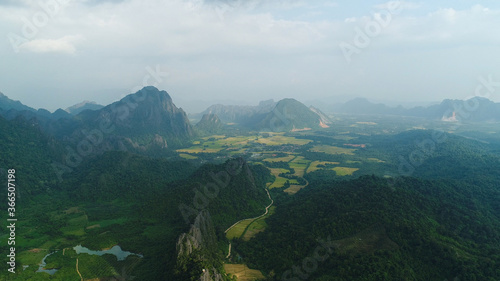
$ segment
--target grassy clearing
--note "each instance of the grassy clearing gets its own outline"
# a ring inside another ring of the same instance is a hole
[[[230,137],[216,141],[220,144],[222,145],[226,145],[230,146],[237,145],[241,146],[246,145],[251,141],[255,141],[257,138],[257,136],[240,136],[236,137]]]
[[[254,270],[247,267],[246,265],[242,264],[224,264],[224,268],[226,272],[227,273],[236,276],[238,281],[245,281],[264,280],[265,276],[258,270]]]
[[[340,167],[336,167],[332,169],[337,173],[338,176],[342,176],[351,175],[356,171],[360,169],[358,168]]]
[[[269,186],[270,189],[275,188],[280,188],[284,186],[287,181],[289,181],[290,184],[294,184],[298,185],[299,183],[294,179],[289,179],[281,177],[278,176],[274,182]]]
[[[354,155],[354,151],[356,151],[356,149],[351,149],[338,147],[334,146],[324,145],[317,145],[310,149],[310,151],[315,152],[320,152],[335,155],[335,154],[339,154]]]
[[[17,257],[22,264],[26,265],[35,266],[39,264],[42,260],[45,255],[49,253],[47,249],[39,248],[35,248],[30,250],[21,252]]]
[[[238,238],[242,236],[245,230],[254,220],[252,219],[248,219],[240,222],[230,229],[226,234],[226,238],[230,240],[236,238]]]
[[[179,156],[185,159],[190,160],[197,159],[198,157],[191,155],[183,153],[182,153],[180,154],[179,155]]]
[[[319,161],[313,161],[310,165],[308,169],[307,168],[307,173],[313,172],[317,170],[322,169],[322,167],[318,167],[318,165],[328,165],[326,164],[333,165],[338,165],[341,163],[337,162]]]
[[[296,193],[301,189],[305,187],[305,185],[291,185],[290,187],[284,190],[284,192],[288,193],[288,194],[292,195]]]
[[[246,230],[243,235],[243,241],[247,241],[254,237],[257,233],[264,231],[267,226],[267,223],[265,222],[266,218],[267,218],[273,214],[274,214],[276,207],[274,206],[270,206],[268,214],[264,215],[263,217],[256,220],[251,223]]]
[[[298,139],[294,137],[283,136],[283,133],[269,133],[270,137],[259,137],[259,138],[256,142],[261,143],[259,144],[274,145],[290,144],[295,145],[304,145],[309,143],[313,141],[312,140],[302,139]]]
[[[306,159],[302,156],[297,156],[294,160],[289,163],[289,166],[295,170],[295,174],[294,175],[301,177],[303,177],[305,173],[305,171],[310,162],[309,160],[304,160]]]
[[[281,173],[286,173],[291,172],[287,169],[281,168],[270,168],[271,173],[276,177]]]

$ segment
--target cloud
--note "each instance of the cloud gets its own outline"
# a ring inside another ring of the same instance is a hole
[[[374,6],[376,9],[383,10],[389,10],[393,7],[396,6],[403,10],[414,10],[419,9],[422,5],[419,3],[404,1],[390,1],[385,3],[376,5]]]
[[[75,43],[82,40],[82,36],[65,36],[58,39],[38,39],[32,40],[21,45],[20,49],[24,51],[36,53],[59,53],[74,54],[76,51]]]
[[[6,37],[0,47],[0,53],[12,54],[2,58],[0,82],[5,93],[21,92],[29,96],[33,90],[46,89],[47,95],[55,95],[54,85],[61,87],[60,97],[76,88],[83,94],[98,93],[99,102],[108,103],[114,100],[106,89],[121,94],[142,83],[146,67],[160,65],[162,70],[171,74],[159,87],[175,93],[182,93],[188,99],[203,95],[223,99],[255,98],[276,98],[307,93],[311,96],[332,93],[375,94],[380,85],[391,84],[388,77],[396,81],[405,81],[386,92],[401,93],[411,88],[415,97],[433,99],[437,93],[449,93],[448,87],[465,88],[460,82],[475,78],[478,71],[495,72],[500,62],[495,50],[500,39],[493,30],[500,26],[500,15],[497,7],[483,6],[464,7],[453,3],[443,4],[402,2],[402,11],[392,17],[390,22],[361,54],[355,56],[351,65],[347,66],[339,46],[340,41],[354,42],[357,28],[364,30],[374,15],[389,7],[389,2],[376,6],[320,0],[248,0],[222,1],[194,0],[112,0],[101,2],[94,0],[73,0],[63,7],[43,26],[23,44],[19,53],[15,54]],[[32,22],[34,15],[44,11],[35,0],[24,1],[26,7],[0,7],[0,34],[14,33],[23,36],[24,18]],[[450,78],[445,81],[459,81],[443,85],[421,93],[423,78],[438,77],[446,72]],[[80,101],[76,99],[97,99],[90,97],[67,96],[67,105]],[[16,81],[16,77],[33,77],[31,85]],[[72,55],[72,69],[67,69],[68,54]],[[442,65],[441,73],[429,66],[435,64]],[[49,103],[51,99],[40,96],[40,101]],[[14,68],[15,65],[28,65],[27,69]],[[300,84],[291,86],[290,80]],[[359,73],[363,73],[370,78],[361,77]]]

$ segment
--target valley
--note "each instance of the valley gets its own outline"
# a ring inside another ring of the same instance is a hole
[[[324,114],[290,99],[248,108],[215,107],[225,118],[220,118],[212,111],[193,126],[183,111],[175,106],[167,94],[149,87],[145,91],[147,97],[132,108],[127,104],[139,99],[139,92],[113,104],[133,109],[123,118],[109,106],[78,112],[78,117],[37,123],[32,119],[0,119],[1,134],[0,141],[5,156],[0,159],[2,167],[15,167],[20,189],[16,210],[19,219],[16,241],[16,275],[8,275],[4,263],[0,277],[6,280],[173,280],[285,280],[304,259],[312,263],[313,249],[322,246],[325,259],[314,259],[315,270],[306,267],[309,280],[352,280],[353,276],[362,276],[359,280],[442,280],[456,277],[494,280],[500,272],[487,269],[498,265],[500,254],[495,246],[499,242],[500,220],[498,216],[500,145],[497,123],[459,123],[408,116]],[[115,126],[113,132],[105,133],[94,123],[108,120]],[[93,146],[93,153],[82,153],[82,137]],[[4,251],[8,233],[0,233],[0,242]],[[68,154],[68,147],[75,147],[78,154]],[[0,219],[7,220],[5,212],[0,214]]]

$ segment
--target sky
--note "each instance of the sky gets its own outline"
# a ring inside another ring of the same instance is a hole
[[[31,107],[52,110],[69,107],[86,99],[105,105],[120,99],[146,85],[152,85],[168,92],[176,104],[191,113],[199,112],[213,103],[236,104],[257,104],[259,100],[294,98],[306,103],[328,105],[346,101],[355,97],[365,97],[370,100],[398,104],[437,102],[443,99],[465,99],[474,96],[481,80],[500,81],[500,1],[391,1],[245,0],[0,0],[0,92]],[[500,86],[488,92],[488,98],[500,103]]]

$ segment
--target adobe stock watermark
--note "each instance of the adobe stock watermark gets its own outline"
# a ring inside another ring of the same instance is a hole
[[[32,15],[31,18],[21,17],[22,22],[23,20],[23,25],[19,34],[11,32],[7,35],[7,37],[14,51],[14,52],[18,53],[22,45],[29,42],[35,38],[40,32],[40,30],[48,25],[50,21],[54,19],[68,4],[75,0],[47,0],[49,1],[38,2],[39,10]]]
[[[110,107],[110,112],[106,112],[103,119],[101,119],[97,127],[89,131],[81,129],[80,133],[84,136],[74,147],[66,146],[66,153],[63,159],[63,163],[53,161],[52,167],[57,176],[59,181],[63,181],[62,175],[67,172],[71,172],[82,163],[84,158],[99,154],[98,148],[104,141],[106,135],[110,135],[116,128],[111,117],[114,116],[115,122],[125,120],[130,114],[140,103],[146,99],[146,94],[144,87],[151,85],[157,87],[163,80],[163,78],[168,76],[168,73],[162,72],[158,64],[154,70],[151,66],[146,67],[146,74],[142,81],[142,86],[136,86],[131,89],[131,93],[137,93],[126,99],[122,99],[124,102],[117,105],[113,103]],[[122,145],[122,148],[126,150],[126,146]],[[150,84],[151,80],[154,83]]]
[[[286,281],[296,281],[305,280],[309,278],[318,268],[319,263],[323,262],[330,257],[333,252],[333,250],[336,246],[329,235],[326,241],[321,239],[318,240],[319,244],[314,250],[311,255],[303,259],[301,265],[296,265],[292,266],[292,269],[285,271],[282,275],[281,280]]]
[[[494,81],[491,74],[486,78],[482,76],[478,77],[479,82],[476,87],[473,95],[466,98],[459,105],[455,104],[453,109],[448,109],[443,115],[444,119],[454,118],[455,123],[449,130],[455,130],[462,125],[461,121],[466,121],[472,117],[472,114],[478,110],[480,106],[480,102],[478,98],[489,98],[496,92],[496,88],[500,88],[500,81],[498,82]],[[411,176],[419,166],[420,166],[429,158],[434,154],[438,145],[446,141],[448,137],[445,132],[436,130],[432,132],[429,138],[416,142],[418,148],[412,151],[407,157],[399,156],[398,174],[402,176]],[[385,175],[393,176],[389,172]]]
[[[355,34],[352,41],[350,43],[343,41],[338,45],[344,57],[348,63],[350,63],[354,54],[359,54],[372,43],[372,39],[380,35],[383,29],[388,27],[392,21],[394,15],[398,15],[402,11],[403,7],[401,1],[393,1],[388,3],[387,9],[384,9],[372,14],[371,19],[367,22],[363,28],[355,27]]]

